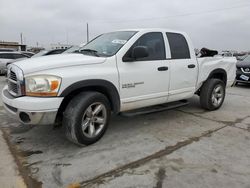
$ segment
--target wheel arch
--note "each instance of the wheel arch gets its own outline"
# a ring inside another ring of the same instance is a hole
[[[104,94],[108,99],[110,101],[111,109],[114,113],[119,113],[120,109],[120,97],[117,89],[114,85],[114,84],[108,81],[99,79],[90,79],[92,80],[87,80],[79,81],[69,86],[65,89],[62,92],[59,96],[60,97],[64,97],[64,98],[59,108],[57,115],[57,120],[60,120],[62,115],[72,98],[78,94],[85,91],[89,91],[98,92]]]
[[[225,84],[226,86],[227,84],[227,73],[224,69],[220,68],[213,70],[209,75],[207,79],[207,80],[212,78],[216,78],[222,80]]]
[[[199,97],[200,95],[200,91],[203,86],[206,82],[206,81],[210,79],[215,78],[222,80],[224,83],[226,87],[227,83],[227,73],[224,69],[220,68],[216,69],[213,69],[215,70],[211,71],[206,80],[202,83],[200,87],[196,92],[195,95],[196,93]]]

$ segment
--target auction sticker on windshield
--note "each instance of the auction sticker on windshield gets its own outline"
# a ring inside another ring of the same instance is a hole
[[[128,40],[124,40],[116,39],[111,42],[117,44],[122,44],[122,45],[126,43],[127,41]]]
[[[241,75],[240,78],[247,81],[249,80],[249,77],[244,75]]]

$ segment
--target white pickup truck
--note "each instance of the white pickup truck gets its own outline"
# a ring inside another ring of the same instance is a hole
[[[5,109],[23,124],[54,124],[61,121],[68,139],[80,145],[89,145],[100,139],[107,129],[111,113],[115,114],[141,108],[190,98],[196,94],[200,96],[200,102],[202,107],[208,110],[216,110],[223,104],[226,86],[230,86],[234,83],[236,68],[236,59],[231,57],[227,58],[217,57],[196,58],[192,42],[186,33],[163,29],[135,29],[112,32],[100,35],[81,48],[78,53],[65,54],[28,59],[9,65],[7,76],[7,83],[2,92],[2,98]]]

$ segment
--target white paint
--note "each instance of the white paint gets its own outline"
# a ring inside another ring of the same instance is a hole
[[[227,72],[228,80],[228,86],[232,83],[235,77],[236,65],[236,58],[201,58],[197,60],[194,52],[194,48],[190,39],[186,33],[163,29],[136,29],[137,33],[129,40],[126,43],[114,56],[105,58],[103,57],[96,57],[79,54],[70,54],[56,55],[31,59],[15,63],[19,67],[23,70],[25,78],[27,76],[42,74],[55,75],[62,78],[59,94],[60,95],[64,89],[79,81],[91,79],[102,79],[111,82],[117,89],[120,95],[121,101],[121,111],[129,110],[152,105],[185,99],[192,97],[213,70],[219,68],[223,69]],[[163,32],[166,52],[166,60],[154,61],[147,61],[125,62],[121,61],[123,56],[139,37],[148,32]],[[13,99],[7,99],[3,95],[3,101],[15,107],[19,108],[32,110],[51,109],[57,109],[63,98],[24,97]],[[171,60],[171,58],[168,41],[165,32],[174,32],[184,35],[188,43],[190,49],[191,59],[177,60]],[[122,88],[122,84],[130,84],[141,83],[131,88]],[[162,66],[167,66],[170,70],[159,72],[157,69]],[[196,68],[190,69],[187,67],[190,64],[195,64]]]

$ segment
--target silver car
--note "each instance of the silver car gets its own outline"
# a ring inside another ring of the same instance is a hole
[[[13,63],[13,62],[21,60],[28,58],[28,56],[24,54],[22,54],[18,52],[0,52],[0,74],[5,74],[7,70],[7,64]]]

